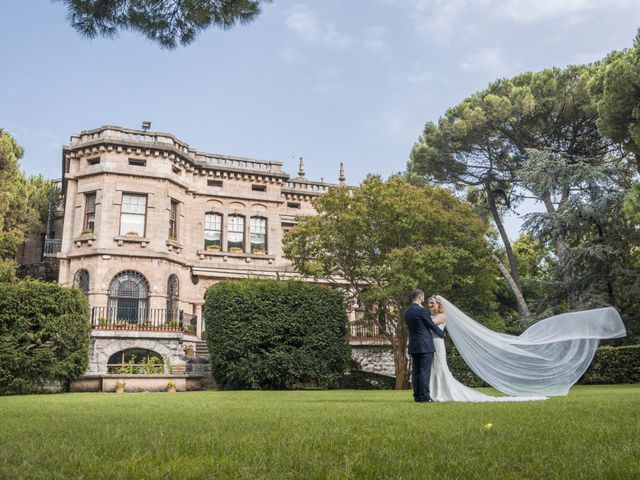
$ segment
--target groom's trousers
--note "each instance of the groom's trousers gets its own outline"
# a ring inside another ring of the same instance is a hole
[[[414,397],[414,401],[426,401],[430,399],[429,385],[434,352],[428,352],[430,353],[412,354],[412,382]]]

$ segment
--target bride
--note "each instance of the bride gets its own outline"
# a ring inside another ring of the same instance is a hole
[[[571,387],[584,373],[593,359],[600,339],[621,337],[626,335],[626,330],[617,311],[612,307],[562,314],[538,322],[518,336],[494,332],[475,321],[442,297],[435,295],[429,299],[428,304],[434,323],[447,331],[461,356],[473,371],[488,384],[509,396],[497,397],[483,394],[462,384],[454,378],[447,365],[444,339],[434,337],[435,350],[430,381],[431,398],[436,401],[483,402],[544,400],[547,396],[566,395]]]

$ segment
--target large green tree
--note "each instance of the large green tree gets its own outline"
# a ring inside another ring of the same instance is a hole
[[[25,152],[10,134],[0,128],[0,261],[6,261],[14,258],[18,246],[27,234],[44,232],[44,227],[46,223],[51,201],[55,202],[58,194],[56,187],[49,181],[40,176],[36,176],[28,178],[21,172],[19,162]]]
[[[410,292],[418,286],[428,293],[438,293],[451,298],[454,302],[475,315],[489,317],[493,311],[493,290],[495,286],[491,253],[485,238],[487,226],[469,204],[464,203],[448,190],[427,185],[416,185],[405,178],[395,176],[386,181],[371,175],[357,188],[335,188],[315,201],[316,216],[299,218],[299,223],[284,239],[285,256],[290,259],[301,274],[343,283],[346,291],[353,295],[353,299],[369,313],[369,318],[391,342],[394,354],[397,388],[408,387],[407,330],[401,315],[410,302]]]
[[[173,49],[179,44],[187,45],[194,41],[200,32],[212,26],[227,29],[234,27],[237,23],[246,24],[259,15],[262,4],[271,2],[271,0],[99,0],[56,0],[65,4],[69,12],[69,20],[73,28],[84,36],[91,38],[98,36],[113,37],[123,30],[132,30],[142,34],[164,48]]]
[[[510,79],[498,80],[447,111],[437,124],[429,121],[413,149],[408,166],[409,170],[436,180],[467,188],[481,189],[501,238],[509,266],[508,271],[496,255],[498,266],[510,285],[517,302],[521,317],[526,318],[530,312],[524,296],[517,260],[502,221],[501,207],[512,208],[523,198],[529,196],[542,203],[548,214],[553,215],[561,211],[572,193],[571,188],[542,188],[542,184],[533,185],[523,181],[521,169],[530,149],[548,150],[555,153],[557,159],[568,165],[586,161],[597,165],[607,161],[620,161],[621,155],[615,156],[615,145],[600,135],[596,123],[598,118],[587,88],[597,66],[589,65],[522,73]],[[555,231],[554,249],[560,263],[564,263],[566,248],[562,231]]]
[[[589,92],[598,114],[597,124],[600,132],[632,153],[635,159],[637,171],[640,172],[640,32],[632,48],[621,52],[613,52],[603,61],[589,84]]]
[[[621,180],[626,171],[614,163],[595,164],[589,159],[568,164],[554,152],[530,151],[529,158],[523,166],[523,175],[530,188],[547,188],[552,184],[554,188],[571,191],[562,209],[552,214],[546,212],[531,214],[524,226],[539,241],[549,246],[561,234],[566,246],[564,262],[553,265],[555,281],[546,296],[548,308],[562,311],[568,308],[588,308],[610,305],[616,306],[621,312],[633,337],[640,332],[640,251],[640,231],[622,212],[626,193]]]

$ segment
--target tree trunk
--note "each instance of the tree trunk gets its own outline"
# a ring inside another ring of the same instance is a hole
[[[563,240],[559,235],[555,240],[556,248],[556,253],[558,257],[559,262],[562,268],[564,267],[566,259],[566,245]],[[548,214],[553,214],[558,213],[551,199],[551,196],[549,192],[545,192],[542,199]]]
[[[528,319],[529,315],[529,310],[523,295],[517,262],[511,244],[496,206],[496,201],[489,182],[485,183],[485,189],[487,193],[487,198],[492,216],[497,227],[504,245],[510,267],[510,273],[507,277],[503,271],[504,265],[499,261],[499,268],[502,267],[501,270],[514,294],[516,296],[519,313],[522,321]]]
[[[408,334],[401,310],[398,316],[397,325],[395,333],[395,337],[392,341],[396,379],[394,389],[405,389],[409,388],[409,363],[407,354]]]
[[[526,323],[530,315],[528,307],[522,294],[520,290],[517,286],[513,278],[510,273],[506,267],[497,255],[491,254],[496,262],[501,273],[506,280],[508,284],[515,296],[521,318],[521,323]]]

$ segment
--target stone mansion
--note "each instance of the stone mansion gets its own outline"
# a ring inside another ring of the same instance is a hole
[[[49,228],[43,251],[44,257],[55,257],[59,267],[58,280],[62,285],[80,288],[87,295],[91,310],[92,333],[88,376],[107,376],[127,364],[135,351],[137,359],[150,355],[169,360],[178,370],[191,371],[185,353],[193,345],[197,353],[204,353],[202,309],[207,288],[223,279],[264,278],[295,278],[296,274],[282,253],[282,237],[294,226],[296,216],[315,214],[312,199],[345,182],[342,164],[338,184],[310,180],[305,177],[301,158],[298,177],[292,178],[282,170],[282,163],[206,153],[195,150],[171,134],[106,126],[72,135],[62,154],[62,201],[54,228]],[[351,344],[364,346],[365,342],[356,331]]]

